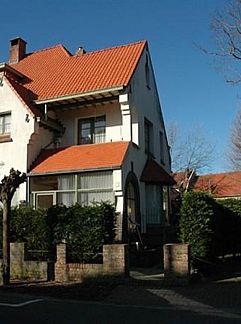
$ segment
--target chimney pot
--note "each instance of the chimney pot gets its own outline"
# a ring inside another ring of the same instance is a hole
[[[85,49],[83,47],[79,47],[76,52],[75,55],[76,56],[80,56],[86,53]]]
[[[17,38],[10,40],[9,60],[9,64],[12,64],[17,63],[22,60],[25,56],[26,54],[26,41],[18,37],[19,38]]]

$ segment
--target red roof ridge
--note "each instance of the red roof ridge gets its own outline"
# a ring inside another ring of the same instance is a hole
[[[198,177],[206,177],[215,176],[219,176],[223,175],[224,176],[234,174],[241,173],[241,170],[238,170],[234,171],[226,171],[214,173],[202,174],[198,175]]]
[[[66,48],[63,44],[58,44],[48,47],[36,50],[32,52],[28,53],[27,53],[25,58],[31,55],[37,54],[42,52],[52,50],[58,48],[62,49],[63,52],[67,54],[69,55],[67,56],[72,56],[72,55]]]
[[[147,40],[141,40],[143,41],[138,41],[121,45],[119,45],[111,47],[112,46],[105,48],[99,49],[87,52],[83,55],[90,55],[96,53],[102,52],[110,50],[115,49],[126,47],[129,47],[134,45],[143,44],[143,45],[147,43]],[[60,48],[62,49],[64,53],[68,54],[68,56],[76,57],[77,58],[82,57],[80,56],[74,55],[69,52],[69,50],[62,44],[61,43],[48,47],[44,48],[33,51],[34,52],[27,53],[26,57],[30,55],[36,54],[42,52],[50,50],[52,50],[59,47]]]
[[[130,43],[119,45],[111,47],[112,46],[105,48],[99,49],[87,52],[83,55],[86,55],[84,56],[89,55],[101,52],[117,49],[125,47],[128,47],[136,45],[141,44],[145,45],[147,42],[147,40],[141,40],[143,41],[138,41]],[[73,57],[80,57],[82,56],[77,56],[73,55]]]
[[[86,147],[94,148],[95,146],[106,145],[106,146],[116,144],[122,143],[124,144],[122,145],[132,143],[129,141],[123,141],[119,140],[121,141],[116,141],[100,143],[86,144],[82,145],[78,144],[69,145],[61,147],[55,148],[51,148],[43,149],[43,151],[56,151],[56,152],[64,150],[70,148],[72,148],[79,147],[77,148],[81,147],[79,146],[87,148]]]

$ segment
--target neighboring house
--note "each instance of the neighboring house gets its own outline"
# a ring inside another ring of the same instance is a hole
[[[176,182],[174,189],[177,191],[179,188],[181,192],[183,188],[186,188],[186,192],[191,190],[194,191],[206,192],[212,195],[216,199],[237,198],[241,198],[241,171],[226,172],[220,173],[200,175],[197,175],[192,169],[187,172],[181,172],[174,174],[174,178]]]
[[[154,227],[159,227],[166,222],[164,209],[168,208],[166,201],[167,186],[172,184],[169,149],[147,42],[144,41],[87,53],[80,47],[73,56],[64,46],[60,45],[26,54],[26,42],[20,38],[11,40],[9,62],[0,64],[0,179],[13,167],[28,174],[28,183],[19,188],[14,198],[14,203],[27,202],[36,207],[48,207],[55,204],[64,204],[69,206],[77,202],[87,205],[94,201],[108,200],[115,204],[118,214],[119,239],[125,239],[130,232],[135,230],[135,223],[140,224],[141,233],[147,233]]]
[[[236,171],[232,172],[228,172],[213,174],[209,174],[198,176],[193,189],[195,191],[202,191],[210,193],[213,197],[217,199],[236,198],[241,198],[241,171]]]

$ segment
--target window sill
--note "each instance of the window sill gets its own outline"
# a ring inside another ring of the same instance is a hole
[[[0,143],[11,142],[12,142],[12,139],[10,135],[0,135]]]

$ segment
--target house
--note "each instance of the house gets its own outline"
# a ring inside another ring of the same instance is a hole
[[[23,172],[27,172],[28,178],[26,186],[22,185],[18,190],[14,198],[14,205],[23,202],[38,207],[46,208],[56,204],[72,205],[76,202],[87,205],[95,201],[108,200],[115,204],[118,215],[118,236],[121,241],[135,232],[137,223],[142,233],[147,233],[162,226],[167,222],[168,206],[168,187],[172,184],[169,149],[148,46],[146,41],[89,52],[80,47],[73,56],[62,44],[30,53],[26,52],[27,44],[21,37],[10,40],[9,62],[0,64],[0,180],[13,167]]]
[[[185,172],[181,172],[174,174],[174,178],[176,182],[175,189],[179,188],[181,191],[184,187],[187,191],[192,190],[198,192],[206,192],[212,195],[216,199],[237,198],[241,198],[241,171],[237,171],[217,173],[211,174],[197,175],[193,170],[189,170]]]
[[[232,172],[226,172],[213,174],[209,174],[198,176],[193,189],[195,191],[202,191],[210,193],[214,198],[219,199],[236,198],[241,199],[241,171],[234,171]]]

